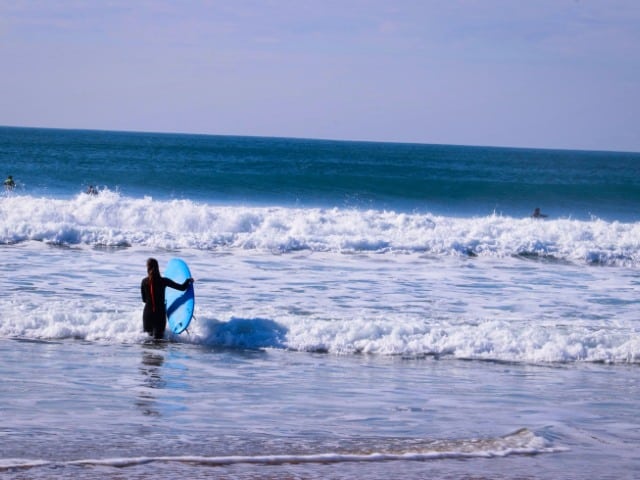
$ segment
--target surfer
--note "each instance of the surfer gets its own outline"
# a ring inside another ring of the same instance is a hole
[[[4,180],[4,184],[5,190],[12,190],[14,189],[16,185],[14,180],[13,179],[12,175],[9,175],[5,181]]]
[[[536,207],[531,215],[532,218],[545,218],[549,215],[543,214],[542,214],[539,207]]]
[[[143,314],[143,330],[156,339],[162,339],[164,335],[166,323],[165,288],[170,287],[184,292],[193,281],[192,277],[188,279],[183,283],[179,284],[168,278],[161,276],[159,269],[158,261],[154,258],[147,259],[147,268],[148,276],[143,279],[141,283],[141,291],[142,299],[145,304]]]
[[[93,185],[89,185],[89,186],[86,191],[86,194],[91,195],[97,195],[98,193],[98,189]]]

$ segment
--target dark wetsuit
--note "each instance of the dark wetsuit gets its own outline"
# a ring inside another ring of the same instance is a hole
[[[155,277],[153,284],[153,289],[150,288],[149,280],[146,276],[141,283],[141,291],[142,299],[145,304],[143,315],[143,330],[156,339],[162,339],[165,334],[166,322],[165,288],[170,287],[184,292],[188,288],[189,280],[185,281],[182,285],[164,277]]]

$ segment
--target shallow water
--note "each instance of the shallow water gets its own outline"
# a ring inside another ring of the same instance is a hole
[[[3,455],[3,474],[10,478],[48,478],[52,476],[171,478],[177,475],[251,478],[255,475],[271,478],[291,475],[306,478],[379,478],[401,470],[406,478],[472,476],[476,478],[630,478],[639,466],[637,404],[640,382],[640,371],[634,366],[583,365],[576,367],[370,356],[342,356],[281,351],[252,351],[174,343],[161,344],[105,345],[69,340],[57,342],[2,340]]]

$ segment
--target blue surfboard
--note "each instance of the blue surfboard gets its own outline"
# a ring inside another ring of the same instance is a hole
[[[169,327],[173,333],[179,334],[188,328],[193,316],[195,301],[194,288],[192,283],[185,291],[181,291],[168,287],[166,289],[165,296],[167,316]],[[191,273],[186,263],[182,259],[176,258],[172,258],[168,263],[163,275],[177,283],[183,283],[186,279],[191,278]]]

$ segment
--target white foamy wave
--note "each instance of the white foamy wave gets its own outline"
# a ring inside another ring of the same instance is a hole
[[[46,467],[54,467],[61,468],[70,466],[97,467],[115,467],[123,469],[156,462],[166,464],[174,463],[204,466],[222,466],[242,464],[274,465],[312,463],[328,464],[354,462],[423,461],[445,459],[485,458],[504,457],[514,455],[532,455],[562,452],[567,448],[551,446],[547,440],[525,428],[501,437],[454,440],[376,440],[349,451],[332,451],[302,454],[298,453],[284,454],[221,456],[169,456],[90,459],[73,460],[65,462],[50,462],[42,460],[16,459],[8,459],[0,460],[0,471],[20,469],[25,470]]]
[[[460,218],[375,210],[231,206],[217,206],[184,200],[158,201],[148,197],[141,199],[124,197],[114,192],[104,191],[96,196],[81,194],[70,200],[16,196],[0,199],[0,243],[7,244],[34,241],[56,244],[118,247],[135,246],[170,249],[180,248],[203,249],[254,249],[287,253],[300,250],[331,252],[423,252],[430,255],[485,256],[499,257],[512,256],[605,265],[640,266],[640,222],[632,223],[608,222],[600,220],[582,221],[569,219],[539,220],[492,215],[484,217]]]
[[[577,323],[569,328],[564,328],[551,324],[526,325],[516,322],[485,320],[457,323],[453,322],[414,320],[401,322],[386,320],[381,320],[374,322],[356,322],[339,325],[317,323],[301,328],[292,329],[289,336],[288,347],[302,350],[317,350],[341,353],[365,353],[415,357],[428,356],[530,363],[575,362],[640,363],[640,334],[626,329],[594,328]]]
[[[4,313],[4,320],[0,325],[0,336],[7,338],[50,340],[74,339],[112,343],[140,342],[148,338],[141,330],[141,313],[130,308],[124,311],[114,305],[106,303],[87,305],[87,302],[79,299],[67,300],[52,300],[36,303],[14,299],[0,302],[0,307]]]
[[[432,357],[529,363],[570,363],[575,362],[640,363],[640,333],[630,328],[597,328],[578,322],[570,327],[546,323],[532,325],[515,322],[484,320],[461,322],[418,319],[368,319],[343,321],[337,320],[332,321],[295,318],[291,317],[277,322],[260,318],[249,319],[233,318],[226,322],[204,321],[193,327],[189,341],[208,345],[241,348],[283,348],[300,351],[340,354],[365,354],[401,356],[411,358]]]
[[[279,318],[232,317],[226,320],[213,319],[212,312],[196,308],[196,317],[187,332],[180,335],[166,334],[170,341],[217,347],[247,349],[281,349],[342,355],[363,354],[401,356],[409,358],[431,357],[530,363],[571,363],[575,362],[640,363],[640,332],[631,327],[622,325],[596,327],[587,322],[574,321],[570,326],[544,322],[536,323],[500,320],[461,321],[393,316],[384,318],[340,319],[329,320],[320,318],[283,315]],[[0,303],[5,318],[0,327],[0,337],[45,340],[77,339],[101,343],[141,343],[149,340],[141,330],[141,307],[132,305],[116,306],[106,303],[88,305],[77,300],[55,300],[44,304],[5,300]]]

